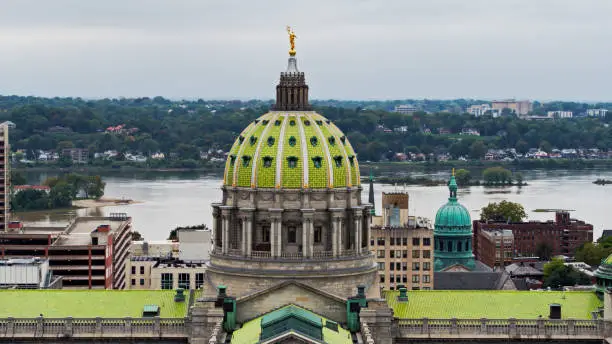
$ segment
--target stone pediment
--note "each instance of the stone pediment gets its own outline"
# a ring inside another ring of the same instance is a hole
[[[307,284],[295,281],[284,281],[269,288],[255,292],[237,299],[237,322],[242,323],[289,305],[294,305],[298,306],[329,319],[341,323],[346,322],[346,299],[321,290]]]

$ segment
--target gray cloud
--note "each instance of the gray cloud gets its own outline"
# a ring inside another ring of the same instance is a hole
[[[608,18],[612,5],[610,0],[319,0],[300,1],[176,0],[116,0],[94,1],[72,0],[4,0],[0,16],[0,93],[21,95],[103,97],[160,95],[173,98],[272,98],[279,72],[285,68],[288,47],[284,25],[295,26],[300,70],[306,71],[313,98],[365,99],[474,97],[483,98],[511,97],[540,99],[610,100],[607,86],[612,76],[611,55],[612,22]]]

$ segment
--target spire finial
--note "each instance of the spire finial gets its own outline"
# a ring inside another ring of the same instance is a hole
[[[291,56],[295,56],[296,53],[295,48],[295,38],[297,37],[294,32],[292,28],[290,26],[286,26],[286,29],[289,36],[290,47],[289,54]]]
[[[448,183],[449,190],[450,192],[450,196],[449,200],[452,201],[456,201],[457,197],[457,192],[458,186],[456,182],[455,175],[455,170],[453,167],[451,177]]]

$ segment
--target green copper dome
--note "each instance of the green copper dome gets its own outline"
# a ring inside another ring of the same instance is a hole
[[[472,246],[472,232],[471,219],[468,210],[457,201],[457,187],[454,171],[448,184],[450,195],[448,202],[439,209],[436,215],[434,229],[434,271],[443,271],[454,266],[462,266],[470,271],[475,268],[475,263]]]
[[[449,184],[450,196],[447,203],[438,210],[435,220],[435,231],[462,230],[469,230],[471,233],[471,218],[467,209],[457,201],[457,184],[454,175],[450,179]]]
[[[356,155],[347,138],[333,123],[314,111],[272,111],[256,119],[242,132],[234,143],[227,158],[224,176],[224,186],[254,188],[298,189],[303,188],[319,189],[332,188],[344,188],[360,185],[360,176]]]
[[[595,270],[594,275],[596,279],[596,291],[600,293],[604,293],[607,288],[612,288],[612,255],[609,255],[608,257],[602,260],[598,268]]]

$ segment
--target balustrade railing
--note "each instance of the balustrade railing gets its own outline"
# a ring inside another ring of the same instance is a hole
[[[328,258],[333,257],[333,252],[331,251],[314,251],[312,256],[314,257],[312,258]]]
[[[501,336],[579,336],[591,336],[595,338],[603,335],[603,320],[583,320],[565,319],[561,320],[543,319],[449,319],[433,319],[424,318],[420,319],[398,319],[398,326],[404,338],[413,335],[417,336],[422,335],[434,336],[439,335],[460,335]]]
[[[46,337],[132,337],[136,338],[145,337],[187,337],[188,333],[186,318],[103,318],[39,318],[27,319],[11,318],[0,319],[0,338],[23,338]]]
[[[303,254],[300,252],[296,253],[282,252],[281,255],[282,258],[289,259],[301,259],[303,258]]]
[[[256,258],[270,258],[271,256],[271,252],[269,251],[251,251],[251,257]]]

